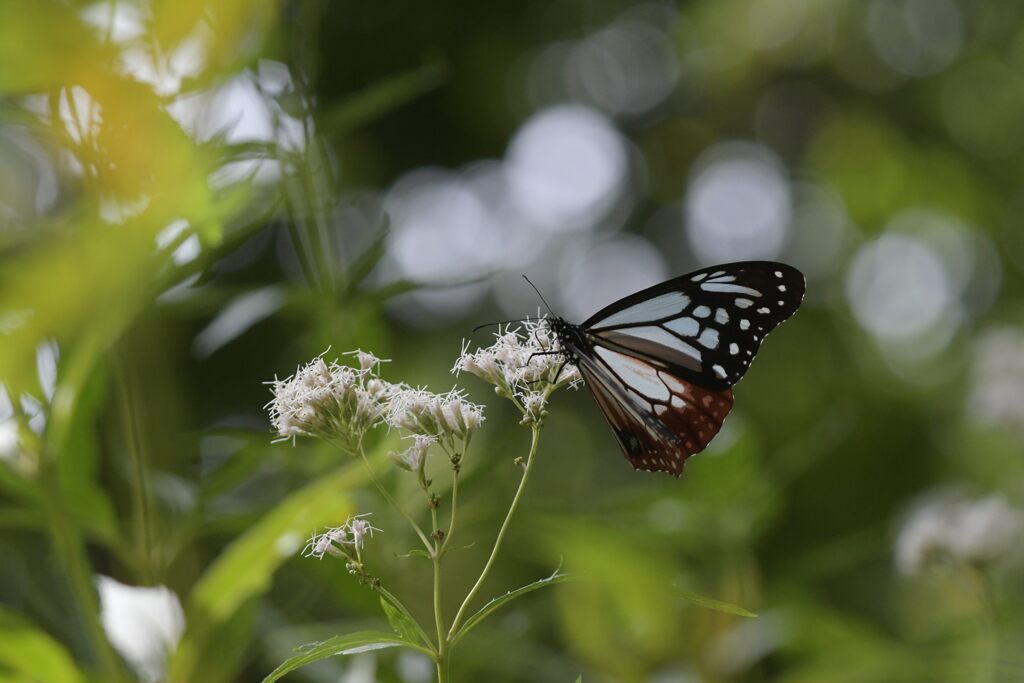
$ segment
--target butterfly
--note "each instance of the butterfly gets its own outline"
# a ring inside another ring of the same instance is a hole
[[[686,458],[703,450],[719,431],[733,404],[732,386],[743,377],[765,336],[797,311],[805,293],[805,279],[799,270],[777,262],[749,261],[711,266],[658,284],[614,302],[578,326],[554,315],[548,322],[566,362],[576,366],[620,444],[625,457],[635,469],[667,472],[679,478]]]

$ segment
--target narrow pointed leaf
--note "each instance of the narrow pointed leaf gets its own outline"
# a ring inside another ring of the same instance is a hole
[[[721,612],[738,616],[749,618],[756,618],[758,615],[737,605],[730,603],[702,596],[680,588],[677,588],[680,594],[687,600],[696,605]]]
[[[409,616],[392,604],[382,596],[380,600],[383,610],[391,626],[397,634],[410,643],[417,644],[420,640],[420,630],[415,622],[413,622]]]
[[[413,648],[430,655],[429,651],[410,643],[398,636],[388,633],[367,631],[335,636],[327,640],[308,644],[297,648],[297,654],[284,662],[264,679],[262,683],[273,683],[288,673],[309,664],[334,656],[355,654],[380,649],[403,646]]]
[[[452,639],[452,645],[458,642],[465,634],[495,611],[513,600],[535,590],[569,580],[570,575],[561,573],[557,569],[552,575],[523,586],[491,600],[465,622]]]

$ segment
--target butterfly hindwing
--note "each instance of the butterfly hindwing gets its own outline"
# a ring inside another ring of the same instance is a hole
[[[681,475],[686,458],[704,449],[719,430],[732,405],[732,390],[713,391],[702,388],[634,357],[603,348],[594,348],[594,356],[580,355],[578,365],[581,374],[617,438],[625,456],[636,469],[667,472],[677,477]]]
[[[641,358],[677,376],[712,390],[721,391],[735,384],[745,373],[765,336],[796,311],[802,300],[805,287],[803,275],[792,267],[777,263],[756,261],[725,264],[696,271],[633,294],[601,310],[580,326],[596,349],[603,347]]]

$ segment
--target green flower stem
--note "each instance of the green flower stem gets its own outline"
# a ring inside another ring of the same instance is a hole
[[[451,538],[454,531],[457,502],[459,475],[458,471],[453,473],[450,517],[449,526],[440,549],[440,554],[443,555]]]
[[[441,551],[443,543],[435,537],[435,541],[431,556],[433,568],[433,600],[435,624],[437,633],[437,650],[439,659],[444,658],[445,642],[445,633],[443,621],[441,594]],[[431,517],[435,535],[438,528],[438,516],[436,507],[431,507]]]
[[[426,535],[412,517],[403,510],[380,483],[375,474],[361,445],[358,447],[358,453],[367,470],[374,485],[385,500],[398,512],[407,520],[421,540],[425,548],[429,552],[433,552],[433,546]]]
[[[514,496],[489,557],[478,579],[467,595],[455,616],[446,639],[450,642],[455,635],[469,605],[476,595],[489,574],[493,566],[513,516],[519,504],[534,463],[540,434],[540,425],[534,423],[531,428],[532,434],[530,449],[519,486]]]
[[[471,438],[471,433],[465,439],[462,445],[462,452],[459,461],[459,466],[453,469],[453,473],[450,516],[448,529],[441,545],[440,555],[442,556],[451,540],[454,532],[457,507],[459,476],[462,464],[465,460],[468,451]],[[453,452],[455,452],[454,444],[453,446]]]

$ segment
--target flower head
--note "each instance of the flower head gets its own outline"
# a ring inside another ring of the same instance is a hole
[[[374,531],[381,531],[364,519],[371,513],[366,513],[348,518],[344,524],[338,527],[330,528],[321,533],[314,532],[308,541],[302,552],[303,557],[315,557],[320,560],[326,554],[352,560],[351,551],[355,550],[357,554],[363,549],[367,534],[372,538]]]
[[[576,387],[582,380],[576,367],[566,363],[566,357],[561,353],[557,337],[552,333],[546,317],[528,319],[516,326],[499,327],[493,345],[470,352],[468,344],[464,344],[462,351],[452,370],[456,374],[468,372],[493,385],[497,393],[513,400],[524,416],[524,422],[538,421],[542,418],[548,397],[554,390],[563,386]]]
[[[413,445],[399,453],[392,452],[388,453],[389,458],[399,467],[408,471],[422,473],[429,448],[437,441],[435,437],[420,435],[415,435]]]
[[[976,500],[968,499],[959,494],[946,492],[917,505],[907,517],[896,539],[896,565],[904,574],[918,574],[934,559],[951,558],[968,564],[984,564],[1006,556],[1021,539],[1024,532],[1024,515],[1000,496],[991,496]]]
[[[382,380],[375,374],[381,361],[370,353],[358,351],[360,367],[356,368],[334,362],[328,363],[320,356],[298,369],[295,374],[285,379],[271,382],[274,398],[267,404],[274,429],[283,440],[300,435],[308,435],[326,438],[339,438],[347,442],[359,439],[368,429],[382,422],[388,398],[396,390],[395,386]]]
[[[461,390],[453,389],[446,394],[435,394],[422,389],[404,388],[391,395],[385,420],[391,427],[405,430],[418,435],[430,437],[448,437],[467,438],[484,420],[482,407],[466,401]]]

